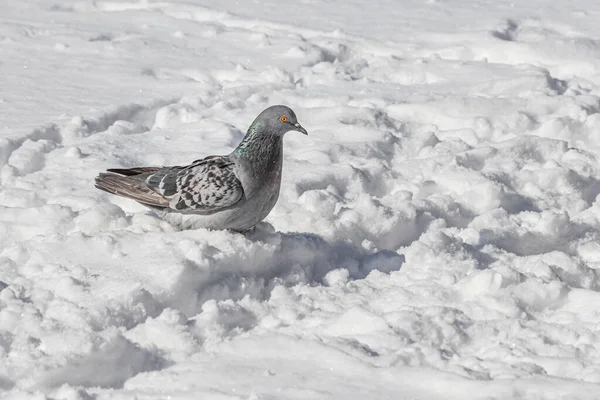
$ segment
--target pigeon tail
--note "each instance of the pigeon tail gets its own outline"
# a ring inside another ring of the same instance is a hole
[[[95,187],[112,194],[127,198],[133,199],[143,204],[156,207],[168,207],[169,201],[158,194],[143,184],[143,181],[136,177],[118,175],[114,173],[100,173],[95,180]]]

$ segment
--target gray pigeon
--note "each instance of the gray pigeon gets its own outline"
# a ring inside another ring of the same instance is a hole
[[[295,114],[288,106],[276,105],[266,109],[256,117],[240,144],[229,155],[211,156],[195,161],[187,166],[159,167],[140,167],[128,169],[108,169],[106,173],[100,173],[94,182],[96,187],[107,192],[135,200],[149,207],[170,223],[183,229],[207,228],[240,231],[248,230],[264,219],[275,205],[279,196],[282,167],[283,135],[291,130],[308,133],[298,122]]]

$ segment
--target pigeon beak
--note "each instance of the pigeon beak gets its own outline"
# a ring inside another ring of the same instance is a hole
[[[295,129],[296,130],[306,135],[308,135],[308,132],[298,123],[296,123],[292,125],[294,125]]]

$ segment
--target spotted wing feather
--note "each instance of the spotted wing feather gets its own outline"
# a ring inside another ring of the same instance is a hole
[[[198,211],[210,212],[231,206],[240,200],[244,194],[242,186],[233,169],[234,163],[225,156],[213,156],[197,161],[186,167],[177,167],[157,171],[146,178],[146,185],[156,192],[169,200],[169,208],[181,211]]]

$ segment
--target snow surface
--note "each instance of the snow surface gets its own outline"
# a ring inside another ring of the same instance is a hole
[[[0,18],[0,398],[53,399],[600,399],[600,62],[600,3],[594,0],[513,2],[504,0],[302,1],[126,1],[2,0]],[[95,190],[92,178],[105,168],[187,163],[203,156],[228,152],[237,144],[251,121],[266,106],[281,103],[291,106],[311,135],[287,134],[282,196],[265,224],[247,236],[228,232],[176,231],[139,204]]]

